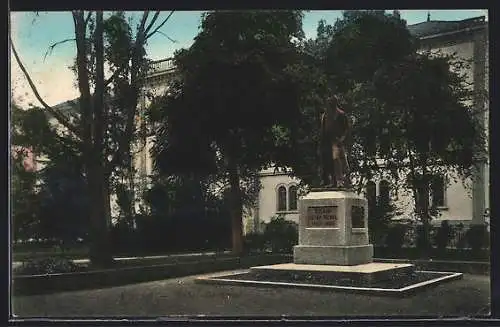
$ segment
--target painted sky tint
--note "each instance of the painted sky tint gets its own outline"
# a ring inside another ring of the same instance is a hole
[[[67,67],[72,64],[76,52],[74,43],[69,42],[56,47],[52,53],[44,60],[44,56],[50,44],[74,37],[74,30],[71,12],[59,12],[41,13],[37,16],[30,12],[12,12],[11,17],[11,24],[12,38],[20,56],[38,87],[41,94],[51,106],[78,96],[74,83],[74,75]],[[149,40],[147,50],[149,58],[156,60],[172,56],[176,49],[189,47],[197,33],[202,12],[198,11],[175,12],[167,23],[160,30],[176,41],[175,43],[159,33]],[[11,62],[11,82],[13,89],[14,100],[26,105],[30,102],[37,104],[28,85],[15,62]],[[329,23],[334,23],[337,18],[341,17],[341,11],[310,11],[305,13],[303,24],[303,30],[308,38],[315,37],[317,24],[320,19],[324,19]],[[483,15],[487,15],[487,10],[430,10],[431,20],[459,20]],[[422,22],[427,19],[428,10],[401,10],[401,15],[410,25]],[[139,12],[129,12],[127,16],[131,18],[133,27],[138,23]],[[167,16],[169,12],[165,12],[160,15],[158,21]]]

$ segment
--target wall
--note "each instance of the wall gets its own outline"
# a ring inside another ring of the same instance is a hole
[[[292,178],[285,174],[272,175],[273,169],[263,170],[261,179],[262,185],[259,195],[259,217],[261,222],[269,222],[272,217],[277,215],[277,188],[282,185],[286,187],[299,184],[299,180]],[[298,223],[298,211],[293,211],[279,212],[288,219]]]
[[[471,61],[471,66],[467,73],[467,81],[472,84],[475,91],[479,91],[471,104],[472,104],[479,110],[485,109],[481,114],[480,118],[487,134],[489,129],[489,104],[488,97],[481,99],[481,93],[488,90],[489,69],[488,64],[488,28],[487,27],[476,30],[465,32],[459,35],[437,38],[428,42],[434,50],[438,48],[444,53],[449,54],[456,53],[458,57]],[[483,223],[485,209],[489,207],[489,154],[484,163],[480,164],[480,169],[472,184],[472,210],[470,217],[477,223]],[[457,205],[461,204],[457,201]],[[488,149],[488,142],[486,146]]]
[[[489,97],[485,101],[486,112],[485,113],[486,127],[487,135],[486,142],[486,146],[488,150],[488,160],[485,171],[485,181],[486,185],[485,190],[485,202],[486,208],[490,208],[490,191],[489,193],[490,185],[490,175],[489,152],[489,113],[490,109],[489,102]],[[489,51],[487,50],[485,53],[485,73],[484,77],[485,83],[485,90],[489,91]],[[485,46],[489,50],[489,41],[487,37],[486,41]]]
[[[460,180],[454,181],[452,176],[449,177],[449,183],[445,191],[445,206],[440,208],[439,209],[441,216],[435,219],[434,223],[438,224],[443,220],[458,221],[471,220],[472,214],[472,200],[470,191],[468,191]],[[391,187],[391,198],[393,203],[401,214],[394,217],[394,219],[413,219],[414,215],[414,207],[415,209],[413,194],[412,190],[400,187],[400,188]],[[377,186],[377,195],[380,195],[379,184],[382,179],[373,179]]]
[[[136,153],[134,159],[134,167],[137,172],[135,178],[135,182],[137,187],[137,191],[140,192],[144,191],[151,186],[151,180],[150,176],[152,175],[154,163],[151,154],[151,150],[154,144],[155,136],[147,136],[145,140],[141,140],[136,147]],[[146,95],[147,93],[154,97],[163,95],[168,90],[167,83],[170,72],[165,73],[150,79],[146,82],[145,88],[140,100],[139,110],[142,114],[151,103],[150,99]],[[139,211],[142,203],[140,196],[135,204],[136,213]],[[142,120],[137,123],[140,124],[145,123]]]

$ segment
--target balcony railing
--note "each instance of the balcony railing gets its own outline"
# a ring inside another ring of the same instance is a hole
[[[150,63],[149,72],[149,74],[155,74],[164,72],[172,70],[175,68],[173,59],[171,58],[166,58],[168,59],[157,60],[159,61],[154,61]]]

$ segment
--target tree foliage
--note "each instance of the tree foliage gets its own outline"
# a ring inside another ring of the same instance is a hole
[[[228,184],[233,221],[233,248],[237,253],[242,251],[242,187],[240,183],[244,177],[254,175],[261,169],[269,165],[275,157],[276,141],[278,128],[286,134],[287,126],[300,116],[299,89],[298,78],[290,68],[301,60],[293,39],[303,39],[302,24],[302,13],[298,11],[215,11],[203,15],[199,33],[191,47],[177,52],[174,59],[180,77],[170,85],[169,94],[163,101],[161,125],[154,151],[156,155],[156,167],[165,173],[196,172],[205,176],[216,175]]]
[[[326,76],[327,91],[339,94],[344,108],[351,117],[352,123],[350,163],[358,186],[380,173],[382,168],[391,172],[395,180],[400,174],[401,163],[411,161],[417,168],[422,163],[441,168],[440,172],[449,171],[450,166],[462,178],[469,176],[474,163],[483,154],[481,150],[484,138],[479,127],[478,116],[470,104],[472,94],[466,78],[467,63],[455,56],[436,53],[421,53],[417,52],[419,43],[410,35],[405,22],[397,15],[375,10],[345,11],[342,18],[336,21],[334,25],[328,25],[323,21],[319,22],[316,39],[305,42],[304,50],[305,56],[319,70],[317,76]],[[312,127],[317,117],[313,111],[302,110],[301,122],[309,121]],[[314,134],[302,142],[307,145],[304,150],[297,142],[293,147],[307,153],[314,144]],[[292,168],[301,179],[308,179],[295,166],[299,163],[291,161]],[[378,159],[384,159],[383,166]],[[309,164],[316,166],[312,159]]]

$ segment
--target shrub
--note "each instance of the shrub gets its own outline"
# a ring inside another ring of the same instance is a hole
[[[447,220],[443,220],[445,221],[442,221],[440,227],[439,227],[435,236],[435,243],[437,247],[438,250],[443,251],[447,246],[451,240],[454,236],[454,231],[452,227]]]
[[[124,227],[115,226],[112,236],[115,252],[142,254],[154,254],[174,252],[214,250],[223,250],[231,246],[231,232],[230,217],[223,211],[218,211],[202,208],[185,208],[170,214],[158,215],[136,215],[135,220],[137,225],[137,229],[131,229]]]
[[[71,259],[58,257],[50,257],[46,258],[33,259],[25,262],[20,266],[15,268],[13,270],[14,274],[25,275],[49,274],[58,273],[64,273],[75,272],[85,270],[85,268],[74,263]]]
[[[406,226],[402,224],[395,224],[389,227],[385,241],[387,247],[390,252],[399,253],[404,243],[407,226]]]
[[[426,235],[424,225],[418,225],[416,229],[416,248],[420,253],[422,255],[429,255],[431,251],[432,247],[432,242],[431,244],[433,230],[431,226],[429,226],[429,235]]]
[[[244,236],[244,249],[245,253],[249,254],[252,253],[260,253],[265,251],[267,246],[265,235],[261,233],[250,233]]]
[[[293,246],[298,245],[298,227],[296,223],[291,221],[286,220],[283,216],[279,216],[277,217],[273,217],[269,223],[265,226],[264,237],[269,243],[271,247],[272,252],[281,253],[293,253]]]
[[[380,196],[372,200],[374,201],[369,201],[368,210],[368,223],[370,242],[376,245],[380,245],[384,243],[384,239],[388,232],[392,218],[397,214],[396,208],[391,202],[387,203],[381,199]]]
[[[473,252],[477,252],[486,246],[488,242],[488,236],[487,227],[484,225],[473,225],[467,230],[466,235],[467,243],[468,243]]]
[[[112,226],[110,230],[110,237],[112,249],[114,254],[121,253],[127,253],[132,252],[137,246],[135,238],[136,234],[132,228],[124,221],[119,221],[116,225]]]

